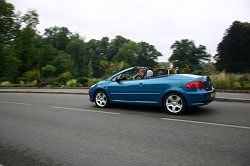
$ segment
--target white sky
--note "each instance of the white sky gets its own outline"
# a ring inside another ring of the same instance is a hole
[[[186,39],[194,40],[196,45],[205,45],[207,48],[207,52],[214,56],[218,43],[221,41],[226,29],[231,25],[233,21],[238,20],[244,22],[250,22],[250,0],[6,0],[14,5],[16,10],[24,13],[29,9],[34,9],[38,12],[40,24],[38,26],[38,30],[43,33],[43,29],[55,26],[65,26],[72,32],[78,32],[81,36],[85,37],[86,41],[93,39],[100,39],[107,36],[112,40],[117,34],[137,42],[144,41],[155,46],[157,50],[161,52],[164,56],[160,57],[158,60],[166,62],[171,54],[170,46],[177,40]]]

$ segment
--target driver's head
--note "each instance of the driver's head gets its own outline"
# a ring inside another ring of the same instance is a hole
[[[144,76],[146,72],[146,69],[141,68],[139,71],[139,75],[142,76]]]

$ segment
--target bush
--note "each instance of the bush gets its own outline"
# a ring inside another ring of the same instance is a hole
[[[243,88],[246,89],[250,89],[250,82],[245,82],[247,81],[243,82]]]
[[[3,81],[5,82],[1,82],[0,85],[2,87],[11,87],[13,85],[8,81]]]
[[[54,74],[56,70],[55,66],[51,65],[47,65],[43,67],[42,68],[42,73],[44,77],[48,77],[53,75]]]
[[[212,83],[215,88],[218,89],[250,89],[250,75],[248,74],[240,75],[242,74],[228,74],[225,72],[221,72],[221,73],[214,75],[211,76]]]
[[[27,83],[27,78],[25,77],[19,77],[15,80],[20,83],[21,81],[25,83],[26,81]]]
[[[92,86],[93,85],[102,80],[101,78],[92,78],[88,80],[88,87]]]
[[[27,78],[28,81],[32,81],[37,80],[40,78],[40,73],[39,69],[32,69],[32,70],[25,72],[23,76],[26,78]]]
[[[66,84],[67,81],[70,80],[70,79],[72,76],[71,72],[66,72],[62,73],[58,80],[60,83]]]
[[[19,86],[21,87],[25,87],[26,85],[24,81],[19,81]]]
[[[77,79],[77,83],[82,85],[83,86],[87,86],[88,80],[88,79],[84,77],[80,77],[78,78]]]
[[[240,82],[234,82],[233,84],[233,88],[236,89],[241,89],[242,88]]]
[[[76,79],[72,79],[68,81],[67,80],[66,85],[69,87],[77,87],[77,80]]]
[[[38,85],[38,81],[36,80],[26,83],[26,85],[24,86],[29,87],[36,87]]]

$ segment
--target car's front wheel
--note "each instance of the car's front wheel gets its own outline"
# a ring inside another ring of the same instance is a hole
[[[180,94],[176,93],[171,93],[165,96],[163,104],[164,104],[164,108],[168,113],[173,114],[181,114],[185,112],[186,108],[186,104],[184,98]]]
[[[95,93],[95,97],[94,100],[95,98],[95,103],[98,107],[103,108],[107,107],[109,103],[109,100],[107,95],[104,91],[100,90]]]

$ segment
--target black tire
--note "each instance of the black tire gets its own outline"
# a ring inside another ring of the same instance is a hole
[[[164,110],[170,114],[177,115],[183,114],[186,110],[186,104],[185,100],[183,96],[177,93],[171,93],[167,94],[164,98],[163,102],[163,106]]]
[[[108,107],[109,103],[109,99],[105,91],[101,90],[99,90],[95,93],[94,98],[94,99],[96,106],[98,106],[100,108],[104,108]]]

